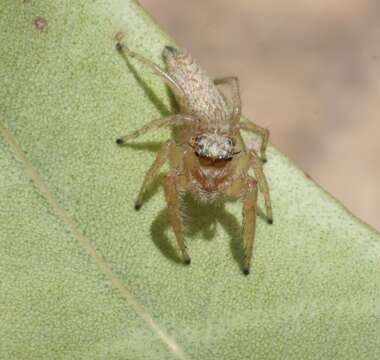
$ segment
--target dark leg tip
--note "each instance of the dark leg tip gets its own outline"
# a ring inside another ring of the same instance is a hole
[[[273,224],[273,219],[267,219],[267,223],[269,224]]]
[[[265,163],[263,164],[267,163],[268,159],[267,161],[267,158],[261,158],[262,163]]]
[[[190,265],[191,263],[191,258],[189,257],[185,258],[184,261],[185,265]]]
[[[117,51],[121,51],[123,46],[122,45],[119,41],[117,44],[116,42],[116,46],[115,46]]]
[[[249,275],[250,271],[250,269],[248,268],[244,268],[243,271],[244,275]]]
[[[134,207],[136,209],[134,210],[138,210],[137,211],[141,209],[142,205],[141,203],[136,203]]]
[[[178,50],[172,46],[168,46],[170,45],[166,46],[165,45],[165,49],[169,52],[174,55],[178,53]]]
[[[116,138],[116,143],[119,145],[123,145],[124,143],[123,139],[119,138],[117,140]]]

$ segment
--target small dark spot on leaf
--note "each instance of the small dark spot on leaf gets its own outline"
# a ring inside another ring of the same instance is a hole
[[[306,172],[304,172],[305,177],[309,179],[312,179],[312,177],[310,176],[311,175]]]
[[[47,21],[44,17],[40,16],[39,16],[34,19],[33,23],[37,30],[42,31],[40,32],[44,31],[47,26]]]
[[[120,31],[116,33],[114,37],[115,40],[119,42],[124,38],[125,34],[121,31]]]

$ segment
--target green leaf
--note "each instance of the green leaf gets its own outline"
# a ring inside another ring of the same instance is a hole
[[[162,190],[157,180],[140,212],[134,212],[133,201],[159,143],[171,136],[170,131],[162,130],[146,136],[136,146],[120,148],[115,145],[114,139],[170,111],[170,97],[163,83],[147,69],[132,61],[130,67],[115,51],[116,38],[122,38],[134,49],[158,63],[162,63],[161,49],[171,41],[152,21],[135,2],[127,0],[26,1],[4,0],[0,9],[0,181],[0,359],[373,359],[380,359],[380,235],[357,219],[317,186],[273,147],[269,148],[269,162],[265,165],[274,207],[274,226],[268,226],[261,215],[258,219],[252,274],[246,278],[241,271],[241,202],[228,203],[225,208],[214,209],[187,201],[188,225],[187,243],[193,261],[190,267],[182,266],[172,231],[168,226]]]

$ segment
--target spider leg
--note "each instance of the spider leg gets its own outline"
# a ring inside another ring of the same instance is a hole
[[[239,84],[238,78],[234,76],[229,76],[227,77],[226,77],[214,79],[214,84],[217,85],[222,85],[226,84],[226,85],[230,86],[232,97],[232,115],[233,123],[238,123],[240,119],[241,113],[241,107],[242,109],[240,93]]]
[[[265,162],[267,161],[266,154],[266,149],[268,142],[270,133],[268,129],[259,126],[249,121],[244,121],[239,124],[239,128],[243,130],[255,133],[260,135],[262,139],[260,150],[261,159],[264,163]]]
[[[267,222],[272,225],[273,219],[271,202],[269,188],[267,180],[265,175],[263,171],[263,167],[259,157],[254,151],[249,152],[251,160],[251,164],[254,170],[255,175],[257,179],[259,189],[263,195],[265,203],[266,211]]]
[[[134,58],[144,64],[149,68],[157,75],[162,78],[165,82],[170,88],[172,90],[176,97],[180,98],[185,99],[185,94],[181,86],[163,69],[159,66],[141,55],[130,50],[124,43],[119,42],[116,44],[116,48],[124,57],[126,56]]]
[[[257,196],[257,184],[255,179],[246,175],[236,177],[224,191],[224,194],[231,197],[243,199],[243,207],[242,211],[243,219],[243,233],[244,255],[243,270],[244,274],[248,275],[250,271],[250,266],[252,257],[254,240],[255,236],[256,220]]]
[[[135,203],[135,209],[138,210],[140,209],[143,203],[143,197],[145,192],[152,183],[158,172],[168,158],[169,153],[170,149],[173,144],[173,141],[169,140],[163,144],[157,154],[155,160],[151,166],[146,174],[142,185],[139,192],[137,199]]]
[[[191,260],[187,252],[184,237],[184,229],[181,215],[180,206],[180,197],[178,189],[179,187],[178,181],[178,177],[174,171],[172,171],[166,175],[164,183],[165,195],[169,213],[169,219],[175,235],[177,242],[182,253],[185,264],[190,264]]]
[[[155,130],[169,125],[173,123],[177,120],[177,115],[173,115],[162,118],[156,119],[150,122],[139,129],[129,134],[119,137],[116,141],[117,144],[122,145],[129,141],[134,139],[148,132],[149,131]]]
[[[248,275],[250,271],[250,267],[252,256],[254,239],[255,235],[256,221],[257,194],[257,189],[256,182],[253,178],[249,177],[247,181],[246,186],[247,191],[244,198],[243,211],[243,230],[244,252],[244,263],[243,270],[244,274]]]

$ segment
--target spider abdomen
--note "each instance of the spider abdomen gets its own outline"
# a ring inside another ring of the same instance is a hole
[[[164,51],[164,55],[167,66],[168,72],[183,90],[185,96],[186,102],[183,101],[183,98],[177,99],[182,111],[186,113],[191,114],[200,119],[207,121],[209,128],[223,128],[228,122],[229,112],[228,107],[223,97],[207,74],[191,56],[186,52],[175,49],[171,47],[166,47]]]

